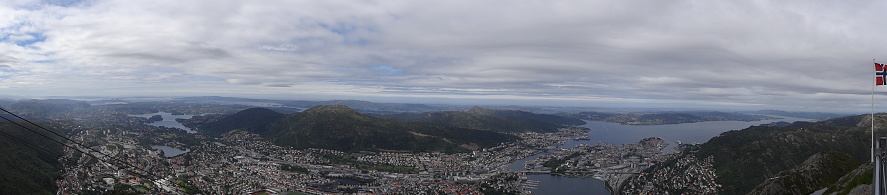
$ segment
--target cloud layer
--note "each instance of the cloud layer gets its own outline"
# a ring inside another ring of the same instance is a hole
[[[593,106],[639,104],[709,107],[730,106],[787,109],[836,109],[857,110],[867,108],[871,84],[871,58],[885,59],[884,16],[878,14],[887,7],[883,1],[660,1],[369,1],[183,1],[159,0],[108,1],[100,0],[68,1],[22,1],[0,2],[0,93],[20,95],[133,95],[207,93],[230,94],[318,95],[332,97],[503,99]]]

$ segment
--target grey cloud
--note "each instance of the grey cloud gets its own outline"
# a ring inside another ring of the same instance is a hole
[[[878,13],[887,6],[884,2],[864,1],[837,3],[826,1],[796,2],[763,2],[679,1],[663,2],[607,0],[543,2],[526,1],[488,2],[467,1],[407,2],[386,1],[378,2],[287,1],[271,2],[240,1],[136,2],[98,1],[74,7],[33,10],[27,13],[29,27],[16,29],[39,29],[47,39],[29,48],[10,46],[0,50],[27,61],[55,61],[27,67],[16,64],[16,68],[49,73],[29,76],[33,81],[52,80],[64,70],[75,70],[97,78],[82,78],[97,83],[106,78],[118,78],[123,82],[165,75],[179,77],[206,77],[221,80],[216,88],[228,87],[248,91],[247,85],[270,87],[312,87],[293,83],[322,82],[348,89],[356,88],[352,95],[381,88],[395,94],[418,94],[505,95],[531,98],[542,95],[567,99],[578,97],[649,100],[711,104],[792,105],[801,108],[820,99],[840,108],[842,100],[864,100],[871,73],[868,59],[883,57],[873,51],[887,50],[887,44],[875,32],[883,32]]]

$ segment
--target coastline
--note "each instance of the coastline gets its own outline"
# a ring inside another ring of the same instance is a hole
[[[610,192],[611,195],[615,195],[616,194],[614,189],[611,185],[609,181],[603,180],[601,181],[604,181],[606,189]]]

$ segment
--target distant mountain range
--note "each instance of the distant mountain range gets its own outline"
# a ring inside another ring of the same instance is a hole
[[[264,107],[286,114],[298,112],[318,105],[344,105],[359,111],[364,114],[379,115],[406,113],[422,113],[446,111],[465,111],[472,108],[468,105],[423,104],[409,103],[382,103],[359,100],[333,100],[323,101],[263,99],[211,96],[196,96],[194,97],[162,98],[153,97],[111,98],[88,97],[91,100],[47,99],[26,99],[20,100],[0,99],[0,106],[8,106],[21,103],[38,104],[69,105],[95,105],[127,103],[131,104],[148,103],[159,104],[175,103],[194,104],[234,104]],[[626,124],[644,125],[670,124],[722,120],[735,120],[746,121],[761,120],[762,115],[773,115],[814,119],[836,118],[845,115],[817,112],[793,112],[774,110],[764,110],[748,112],[690,111],[666,112],[644,112],[640,109],[635,112],[603,112],[593,111],[598,109],[574,107],[511,106],[484,106],[488,108],[496,108],[500,111],[507,110],[517,113],[530,113],[516,110],[532,110],[537,113],[561,113],[557,115],[578,119],[614,122]],[[556,124],[565,124],[569,123],[549,121]],[[500,112],[498,116],[508,116]]]
[[[211,96],[202,96],[200,97],[186,97],[173,99],[172,102],[195,103],[204,103],[209,102],[216,103],[239,104],[254,104],[259,103],[272,104],[276,104],[281,106],[299,108],[305,109],[322,105],[343,105],[356,110],[366,113],[390,113],[413,112],[429,112],[447,110],[464,109],[469,106],[447,105],[434,105],[422,104],[400,103],[381,103],[359,100],[338,100],[318,101],[296,100],[274,100],[262,99],[242,98]]]
[[[432,151],[461,152],[482,147],[489,147],[504,142],[515,140],[518,137],[487,131],[438,125],[427,123],[406,123],[395,120],[377,118],[359,113],[355,110],[343,105],[324,105],[314,107],[299,113],[284,115],[265,108],[252,108],[224,117],[212,122],[196,124],[200,131],[213,136],[217,136],[232,131],[247,131],[261,135],[271,140],[276,144],[298,148],[320,148],[344,151],[381,150],[412,151]]]
[[[484,108],[475,106],[470,108],[465,111],[448,111],[424,113],[406,113],[383,115],[379,115],[380,118],[384,118],[393,119],[405,122],[422,122],[448,126],[475,129],[486,130],[498,132],[525,132],[529,131],[540,132],[556,132],[558,128],[566,126],[581,125],[586,123],[579,119],[547,114],[538,114],[524,111],[510,110],[497,110]]]
[[[760,110],[750,113],[759,114],[772,115],[792,117],[800,118],[813,119],[825,119],[841,117],[846,115],[830,113],[814,112],[792,112],[776,110]]]

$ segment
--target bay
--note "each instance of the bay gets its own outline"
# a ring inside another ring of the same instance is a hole
[[[558,148],[571,148],[580,144],[595,145],[601,142],[618,145],[638,142],[642,139],[652,137],[662,138],[669,145],[662,152],[673,152],[676,140],[685,143],[703,143],[723,132],[734,130],[740,130],[751,126],[783,121],[789,122],[802,121],[812,121],[808,119],[777,116],[781,119],[776,119],[756,121],[712,121],[692,123],[642,126],[623,125],[618,123],[595,121],[585,121],[589,124],[581,126],[589,129],[589,140],[570,140]],[[591,178],[571,178],[545,174],[526,176],[533,183],[538,183],[529,190],[538,195],[577,194],[610,194],[605,182]],[[527,160],[535,159],[553,151],[548,151],[513,162],[507,166],[512,170],[524,170],[523,165]]]
[[[652,137],[658,137],[663,139],[669,146],[664,149],[663,152],[672,152],[676,141],[680,141],[683,143],[703,143],[724,132],[732,130],[739,130],[758,125],[784,121],[788,122],[803,121],[810,121],[810,119],[776,116],[780,119],[775,119],[756,121],[711,121],[692,123],[641,126],[625,125],[618,123],[595,121],[585,121],[588,123],[582,126],[590,129],[589,134],[589,140],[576,140],[568,142],[560,147],[563,148],[571,148],[580,144],[595,145],[600,142],[619,145],[638,142],[642,139]]]

